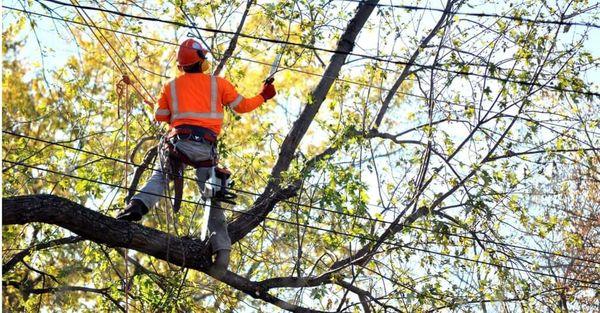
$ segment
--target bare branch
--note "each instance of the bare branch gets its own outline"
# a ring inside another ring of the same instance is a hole
[[[35,245],[21,251],[15,255],[8,261],[2,266],[2,273],[5,274],[13,268],[16,264],[35,251],[37,251],[54,247],[61,245],[76,243],[85,240],[79,236],[71,236],[64,238],[58,239]]]
[[[57,287],[39,288],[34,288],[25,284],[19,282],[13,281],[3,281],[2,284],[4,286],[10,286],[14,287],[18,289],[22,292],[28,294],[36,294],[38,295],[50,293],[69,292],[77,291],[80,292],[87,292],[100,294],[108,299],[123,312],[126,312],[125,308],[115,299],[109,294],[110,288],[94,288],[78,286],[73,286],[65,285]]]
[[[231,39],[228,47],[225,51],[219,63],[213,73],[214,76],[218,76],[229,58],[232,56],[237,44],[237,41],[245,23],[246,18],[249,12],[250,8],[254,1],[255,0],[248,0],[246,6],[246,7],[234,36]]]
[[[444,12],[434,27],[414,51],[410,58],[406,63],[407,64],[403,69],[400,75],[388,93],[384,100],[375,120],[373,128],[378,129],[388,109],[391,102],[395,96],[398,90],[401,85],[409,75],[411,71],[412,64],[414,64],[417,57],[421,54],[443,25],[446,20],[454,1],[447,1]]]

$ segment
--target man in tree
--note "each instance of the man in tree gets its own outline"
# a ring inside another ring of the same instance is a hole
[[[216,164],[216,140],[221,130],[223,119],[224,106],[228,106],[237,113],[250,112],[275,96],[276,92],[273,83],[264,83],[261,93],[251,98],[245,98],[237,92],[231,83],[223,78],[204,74],[208,69],[207,53],[196,40],[188,39],[180,45],[177,57],[178,61],[178,68],[185,73],[164,85],[155,115],[156,120],[170,124],[170,131],[167,137],[171,152],[171,160],[175,163],[193,165],[196,169],[196,176],[199,187],[203,190],[212,166]],[[127,207],[116,218],[136,222],[151,208],[155,206],[168,187],[168,177],[161,171],[156,171],[139,193],[133,196]],[[227,260],[220,260],[227,266],[231,244],[227,231],[227,223],[222,209],[212,206],[209,218],[208,229],[211,234],[212,251],[217,253],[217,261],[226,257]],[[178,210],[177,198],[174,210]]]

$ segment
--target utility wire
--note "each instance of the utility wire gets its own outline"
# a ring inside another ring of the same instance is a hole
[[[279,66],[280,68],[317,77],[322,77],[334,79],[338,81],[365,87],[369,87],[385,91],[389,91],[390,89],[384,87],[374,86],[365,83],[344,79],[337,77],[312,72],[292,67]],[[95,28],[115,33],[164,44],[178,47],[179,43],[164,40],[128,32],[118,30],[99,26],[95,26]],[[26,10],[3,5],[3,8],[29,14],[34,15],[78,25],[85,26],[87,27],[88,25],[78,21],[36,12]],[[230,58],[232,58],[252,63],[259,64],[270,67],[273,64],[261,61],[232,55]],[[171,77],[158,73],[153,72],[140,66],[140,69],[155,76],[163,78],[171,78]],[[417,95],[412,95],[416,97],[424,97]],[[400,91],[398,93],[403,94]]]
[[[30,14],[36,14],[42,16],[67,22],[75,23],[81,25],[86,26],[91,28],[90,24],[86,24],[74,21],[47,15],[9,7],[3,6],[6,8],[23,12]],[[99,29],[115,32],[138,37],[143,38],[148,40],[152,40],[174,45],[178,45],[177,44],[149,37],[142,36],[111,29],[99,27],[94,24],[94,28]],[[248,61],[268,65],[267,63],[248,59],[245,59]],[[453,105],[464,106],[459,104],[446,101],[440,100],[442,102],[446,102]],[[422,96],[405,93],[407,95],[411,95],[417,97],[421,97],[427,100],[427,98]],[[316,73],[305,72],[305,73],[323,77],[323,75],[315,74]],[[354,82],[350,81],[345,81],[350,83],[363,84],[363,83]],[[376,86],[370,86],[376,88],[385,89]],[[162,75],[151,72],[153,74],[162,76]],[[290,68],[290,70],[294,70],[299,71],[296,69]],[[116,62],[113,60],[117,66]],[[335,78],[339,80],[341,79]]]
[[[510,16],[491,13],[475,12],[463,12],[460,11],[451,13],[458,15],[478,17],[487,17],[511,20],[520,22],[524,22],[538,24],[544,24],[564,26],[581,26],[593,28],[600,28],[600,25],[591,23],[577,22],[570,22],[541,19],[533,19],[525,17],[515,16]],[[411,5],[389,4],[384,4],[380,3],[374,5],[362,0],[339,0],[337,1],[351,2],[378,7],[378,8],[387,7],[405,9],[411,11],[423,11],[445,12],[445,9],[438,8],[419,6]],[[585,11],[592,10],[598,7],[598,3],[584,10]]]
[[[543,272],[519,268],[512,266],[502,265],[461,256],[448,254],[421,248],[406,245],[388,241],[384,241],[383,243],[400,248],[405,248],[411,250],[452,258],[464,261],[487,265],[509,270],[512,270],[536,275],[562,279],[590,285],[595,285],[600,286],[600,282],[583,280],[567,277],[563,277]],[[259,216],[262,218],[276,222],[283,223],[295,226],[304,227],[326,232],[342,236],[374,242],[378,242],[376,238],[369,237],[362,235],[357,235],[311,225],[307,224],[302,224],[295,222],[279,219],[267,216]],[[82,180],[119,189],[129,189],[120,185],[108,183],[101,181],[82,177],[61,172],[39,167],[21,162],[14,162],[3,158],[3,162],[9,163],[54,174],[79,180]],[[222,209],[235,213],[259,217],[247,212],[226,208]],[[145,193],[172,200],[175,198],[167,196],[153,193],[145,192]],[[197,204],[197,202],[182,199],[183,202]],[[141,192],[141,190],[135,190]]]
[[[463,237],[473,240],[478,240],[486,242],[493,243],[500,245],[510,246],[515,248],[528,250],[546,254],[550,254],[563,257],[570,258],[571,257],[555,253],[514,245],[496,242],[488,240],[482,239],[478,239],[471,237],[466,236],[462,236]],[[32,14],[36,14],[42,16],[50,18],[78,24],[85,26],[92,27],[88,24],[81,23],[74,21],[38,13],[34,12],[28,12],[28,11],[4,6],[5,8],[19,11]],[[141,36],[138,35],[100,27],[94,25],[94,28],[106,30],[118,33],[121,33],[139,37],[150,40],[160,41],[166,43],[176,45],[178,45],[174,43],[168,42],[153,38]],[[322,208],[316,208],[318,209],[335,213],[354,217],[358,218],[367,219],[372,221],[385,223],[389,223],[389,222],[368,217],[359,216],[335,211]],[[257,196],[258,194],[245,191],[241,190],[231,189],[244,193],[248,193]],[[110,159],[110,157],[99,155],[98,156],[108,159]],[[445,235],[457,236],[462,237],[461,235],[447,234]],[[592,262],[597,263],[590,260],[580,259],[583,261]],[[307,72],[307,73],[319,76],[323,76],[318,74]],[[411,227],[414,228],[424,230],[428,230],[413,226]],[[307,206],[298,203],[291,203],[296,205]],[[134,165],[139,166],[134,163],[125,162],[125,163]],[[79,150],[88,153],[93,153],[89,151]],[[117,161],[124,162],[123,160],[114,159]],[[290,203],[292,202],[284,200],[284,202]],[[187,179],[191,179],[193,178],[185,177]],[[256,62],[258,62],[254,60],[248,60]],[[263,64],[268,65],[267,62]],[[262,61],[257,63],[263,63]],[[71,148],[67,146],[63,147]],[[372,86],[376,88],[376,86]]]
[[[390,89],[384,87],[371,85],[362,82],[354,81],[332,76],[311,72],[297,68],[282,66],[278,66],[283,69],[318,77],[323,77],[333,79],[337,81],[344,82],[361,86],[390,92]],[[137,34],[94,25],[95,28],[115,33],[121,34],[151,41],[159,42],[165,44],[176,46],[178,47],[181,44],[160,39]],[[25,13],[44,17],[65,22],[89,27],[89,25],[77,21],[31,11],[6,6],[2,6],[4,8]],[[273,64],[261,61],[232,55],[230,58],[232,58],[257,64],[265,65],[270,67]],[[153,72],[143,67],[135,66],[142,70],[158,77],[167,78],[171,77],[162,74]],[[399,91],[397,93],[401,94],[412,95],[412,96],[424,98],[423,96],[410,94]],[[398,71],[387,69],[386,70],[390,72],[399,73]],[[413,79],[407,78],[407,80],[415,81]],[[477,64],[473,64],[473,66],[480,66]],[[544,76],[551,74],[540,74]],[[516,69],[515,71],[524,71]]]
[[[151,97],[152,99],[152,96],[146,89],[141,82],[129,67],[125,61],[123,59],[118,53],[116,50],[110,43],[102,33],[98,30],[98,31],[103,38],[107,41],[107,43],[111,48],[117,55],[130,72],[132,72],[132,73],[136,79],[142,86],[144,89]],[[85,14],[96,29],[99,29],[98,28],[93,21],[85,12],[84,10],[84,14]],[[91,30],[92,28],[83,18],[84,22],[84,25],[88,26]],[[111,58],[115,64],[115,65],[119,66],[118,65],[111,56]],[[195,25],[192,21],[192,24],[197,32]],[[288,36],[286,40],[290,39],[289,38],[289,34],[288,32]],[[187,20],[191,19],[189,18],[186,13],[186,17],[189,19]],[[78,13],[79,13],[79,9],[77,8],[76,8]],[[96,38],[100,41],[100,40],[97,36]],[[200,36],[199,32],[198,31],[198,36]],[[182,10],[184,9],[182,8],[181,8]],[[338,78],[333,78],[336,79]],[[139,95],[139,90],[138,93]]]
[[[412,229],[435,233],[448,236],[484,242],[506,247],[519,249],[538,253],[582,261],[591,263],[600,264],[600,261],[591,260],[574,256],[570,256],[559,253],[553,252],[507,243],[500,242],[492,240],[457,234],[416,226],[409,225],[402,226]],[[9,135],[45,143],[96,156],[117,162],[137,166],[141,166],[138,164],[100,154],[78,148],[71,147],[67,145],[42,139],[3,130],[2,132]],[[376,222],[386,224],[392,224],[392,222],[367,216],[363,216],[346,212],[341,212],[317,206],[304,204],[299,202],[295,202],[290,200],[281,200],[289,204],[308,208],[339,215],[367,220],[372,222]],[[229,188],[234,191],[254,196],[260,196],[260,194],[241,189]],[[196,181],[194,178],[183,176],[184,179],[190,181]],[[147,166],[147,168],[155,171],[162,172],[162,170]],[[377,206],[371,204],[369,206]]]
[[[401,245],[391,242],[385,242],[388,244],[411,249],[418,251],[451,257],[464,260],[490,265],[507,269],[522,271],[534,274],[556,278],[557,276],[545,273],[533,271],[495,264],[487,262],[456,256],[448,255],[434,251]],[[3,160],[6,162],[39,170],[45,171],[78,179],[82,179],[101,184],[121,188],[128,189],[127,187],[123,187],[118,185],[110,184],[99,181],[92,180],[76,176],[40,168],[23,163],[12,162],[8,160]],[[344,233],[308,225],[302,225],[295,223],[282,220],[278,220],[276,221],[294,224],[297,226],[302,226],[324,231],[327,231],[338,234],[366,240],[375,241],[374,239],[366,237]],[[574,279],[566,277],[562,277],[562,278],[579,282],[596,285],[598,283]],[[233,210],[229,210],[231,211],[243,214],[248,214],[250,213]],[[72,5],[72,6],[84,8],[84,6]],[[269,217],[264,217],[267,219],[276,220]],[[58,1],[49,1],[59,3]],[[186,201],[187,202],[195,203],[196,202]],[[158,195],[164,197],[163,195]]]
[[[109,56],[110,58],[120,71],[122,75],[127,75],[119,66],[111,54],[105,47],[101,40],[94,31],[94,27],[97,31],[118,58],[120,59],[122,63],[133,76],[135,80],[139,83],[142,88],[151,99],[155,101],[154,97],[146,88],[142,82],[137,76],[134,71],[130,68],[128,64],[123,58],[119,52],[113,46],[108,38],[100,31],[91,17],[84,10],[80,10],[84,13],[82,14],[77,7],[76,9],[86,26],[90,28],[91,32],[98,41]],[[131,84],[136,92],[145,100],[145,99],[137,89],[134,84]],[[88,23],[83,15],[85,15],[89,21]]]
[[[360,82],[333,77],[316,73],[310,72],[295,68],[281,66],[284,68],[291,71],[298,72],[319,77],[326,77],[334,79],[341,82],[380,89],[382,90],[389,91],[389,89]],[[131,36],[147,40],[159,42],[176,46],[179,44],[155,38],[140,35],[97,26],[96,28],[117,33]],[[75,21],[30,11],[4,6],[3,7],[5,8],[29,14],[36,15],[52,19],[63,21],[67,23],[72,23],[84,26],[89,26],[89,25]],[[271,64],[256,60],[241,57],[231,56],[234,58],[253,63],[260,64],[271,67]],[[438,99],[437,102],[466,108],[468,105],[458,103],[442,99]],[[429,98],[424,96],[406,92],[398,91],[397,93],[425,100],[429,100]],[[164,78],[169,78],[169,77],[147,70],[142,67],[139,67],[142,69],[153,75]],[[502,114],[502,112],[489,110],[490,113],[498,114]],[[556,127],[568,127],[563,125],[551,124]],[[572,129],[581,130],[577,128]]]
[[[56,0],[43,0],[65,6],[104,12],[121,16],[150,21],[159,22],[192,29],[197,29],[220,34],[237,35],[242,37],[267,42],[296,46],[312,50],[346,55],[350,55],[381,62],[407,66],[415,65],[427,69],[436,70],[459,75],[472,76],[494,80],[506,83],[513,83],[526,86],[535,86],[547,88],[557,91],[600,97],[600,93],[591,91],[581,91],[557,86],[507,78],[504,78],[460,70],[456,70],[448,69],[443,66],[429,65],[412,62],[408,62],[401,60],[393,60],[366,54],[329,49],[301,43],[263,37],[230,31],[196,26],[180,22],[152,17],[140,16],[91,6],[77,5]],[[475,64],[466,64],[464,65],[475,66]],[[489,65],[480,65],[486,67]],[[504,69],[497,69],[500,71]]]
[[[308,75],[318,77],[323,77],[332,79],[341,82],[366,87],[374,88],[379,90],[388,91],[390,90],[384,87],[376,86],[361,82],[325,75],[304,70],[292,67],[280,66],[283,69]],[[147,40],[175,46],[179,46],[180,44],[151,37],[150,37],[118,30],[96,26],[96,28],[103,30]],[[76,21],[72,20],[36,12],[5,6],[3,8],[48,18],[74,24],[85,26],[89,25]],[[273,64],[257,60],[236,56],[231,56],[231,58],[262,65],[270,67]],[[397,93],[403,95],[418,98],[426,101],[430,99],[425,96],[399,90]],[[444,103],[461,107],[466,107],[468,105],[441,99],[437,99],[436,102]],[[152,75],[163,78],[169,78],[171,77],[156,73],[142,67],[138,67],[142,70]],[[502,112],[490,111],[490,113],[498,114]],[[470,102],[464,102],[468,104]]]
[[[291,71],[313,76],[318,77],[323,77],[333,79],[336,81],[360,86],[373,88],[384,91],[390,91],[387,88],[356,81],[320,74],[292,67],[280,66],[280,68]],[[95,26],[95,28],[115,33],[131,36],[133,37],[175,46],[179,46],[179,44],[172,42],[136,34],[113,29]],[[32,15],[40,16],[56,20],[88,27],[89,25],[76,21],[35,12],[33,12],[21,9],[4,6],[2,7],[4,8],[21,12]],[[467,108],[469,103],[474,104],[474,105],[479,103],[465,101],[465,104],[450,101],[442,99],[437,99],[434,101],[460,107]],[[237,59],[239,60],[271,67],[271,63],[261,61],[232,55],[231,58]],[[428,97],[408,92],[398,90],[397,94],[408,96],[428,101]],[[149,70],[140,66],[135,66],[152,75],[163,78],[170,78],[170,77]],[[497,114],[502,114],[502,112],[491,110],[489,110],[490,113]],[[567,126],[556,124],[552,124],[552,126],[566,128]],[[577,130],[584,131],[578,128],[571,128]],[[590,132],[594,134],[600,134],[592,131]]]

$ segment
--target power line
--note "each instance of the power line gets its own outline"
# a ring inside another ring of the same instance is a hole
[[[509,16],[490,13],[476,12],[464,12],[458,11],[451,14],[478,17],[488,17],[511,20],[520,22],[524,22],[538,24],[543,24],[563,26],[583,26],[593,28],[600,28],[600,25],[591,23],[577,22],[570,22],[541,19],[533,19],[525,17],[515,16]],[[411,5],[389,4],[378,4],[374,5],[362,0],[339,0],[337,1],[353,2],[366,5],[370,5],[381,8],[382,7],[387,7],[405,9],[410,11],[419,10],[440,12],[441,13],[446,12],[444,9],[438,8]],[[596,4],[588,9],[593,9],[598,6]]]
[[[484,242],[506,247],[519,249],[538,253],[571,259],[592,263],[600,264],[600,261],[591,260],[574,256],[570,256],[559,253],[553,252],[507,243],[486,239],[481,239],[470,236],[457,234],[411,225],[403,225],[403,227],[454,237]],[[141,166],[135,163],[81,149],[68,146],[63,144],[12,132],[2,130],[3,133],[18,137],[58,146],[72,150],[85,153],[117,162],[137,166]],[[286,203],[335,214],[386,224],[394,224],[391,222],[367,216],[363,216],[346,212],[341,212],[317,206],[305,204],[288,200],[281,200]],[[241,189],[231,188],[229,189],[246,194],[256,196],[260,196],[260,194]],[[196,181],[194,178],[183,176],[184,180]],[[147,168],[155,171],[162,172],[162,170],[147,166]]]
[[[550,274],[511,267],[462,257],[449,255],[434,251],[401,245],[391,242],[385,242],[386,244],[395,245],[399,247],[403,247],[417,251],[436,254],[438,255],[451,257],[467,261],[475,262],[489,265],[508,269],[527,272],[529,273],[547,276],[556,278],[556,276]],[[22,163],[18,163],[6,160],[3,160],[6,162],[27,167],[70,177],[77,179],[83,179],[88,181],[120,188],[128,189],[128,188],[116,185],[105,183],[104,182],[87,179],[80,177],[36,167]],[[319,230],[326,231],[338,234],[366,240],[374,241],[374,239],[362,236],[354,235],[345,233],[307,225],[301,225],[296,223],[265,217],[265,218],[281,222],[295,224],[293,225],[302,226]],[[565,277],[560,277],[562,278],[595,285],[598,283],[593,282],[583,281]],[[233,210],[229,210],[231,211],[243,214],[248,214],[250,213]],[[187,202],[195,203],[196,202],[186,201]]]
[[[315,73],[296,68],[283,66],[280,65],[280,68],[313,76],[329,78],[342,82],[387,91],[391,90],[387,88],[378,86],[370,85],[366,83],[354,81],[332,76]],[[133,33],[126,32],[94,25],[94,28],[134,37],[175,46],[179,46],[179,44],[172,42]],[[2,6],[5,8],[29,14],[41,16],[48,18],[89,27],[89,25],[76,21],[44,14],[6,6]],[[230,58],[236,59],[253,63],[264,65],[269,67],[273,64],[257,60],[231,55]],[[170,78],[168,76],[153,72],[143,67],[137,66],[139,68],[144,71],[159,77],[166,78]],[[425,97],[399,91],[397,93],[423,98]],[[397,71],[385,69],[388,71],[398,73]],[[480,66],[477,64],[473,64],[473,66]],[[514,69],[517,71],[524,71],[522,70]],[[415,80],[413,79],[407,78],[407,80]],[[540,74],[543,76],[549,74]]]
[[[180,8],[185,16],[192,26],[197,33],[196,37],[201,36],[198,32],[198,28],[197,28],[195,23],[191,20],[185,11],[183,11],[183,8]],[[467,65],[477,67],[487,67],[487,64],[479,64],[475,63],[471,64],[468,64],[458,64],[461,65]],[[527,70],[516,69],[511,69],[511,71],[522,72],[531,72]],[[377,86],[370,86],[370,87],[383,90],[389,91],[389,89],[384,88]],[[368,86],[368,84],[359,82],[351,82],[359,85]],[[254,63],[263,63],[266,65],[271,66],[271,63],[259,62]],[[385,69],[388,71],[395,73],[399,73],[398,71]],[[231,55],[230,57],[239,59],[244,60],[244,58],[236,57]],[[499,71],[506,71],[506,69],[499,67],[498,68]],[[326,75],[325,76],[317,74],[322,77],[327,77],[331,78],[336,79],[335,77],[330,77]],[[285,41],[289,41],[289,31],[287,36]],[[552,75],[548,74],[540,73],[540,76]],[[199,37],[203,42],[206,46],[206,42],[200,37]],[[446,66],[443,64],[437,64],[441,66]],[[415,80],[409,78],[406,80]],[[474,76],[479,74],[473,73]],[[408,63],[411,64],[418,64],[416,63]],[[292,21],[290,18],[290,25]],[[180,44],[174,43],[178,46]],[[312,73],[305,73],[310,75]],[[547,86],[552,88],[554,86]],[[209,51],[213,54],[213,51]],[[281,67],[285,69],[287,67]],[[441,67],[436,67],[439,69]],[[342,81],[344,79],[339,79]],[[589,8],[586,10],[590,10]],[[298,72],[302,72],[301,70]],[[368,4],[367,2],[364,3]],[[338,1],[344,1],[340,0]],[[318,49],[318,47],[315,48]]]
[[[581,91],[564,88],[557,86],[507,78],[504,78],[460,70],[456,70],[448,69],[442,66],[429,65],[399,60],[392,60],[366,54],[329,49],[301,43],[263,37],[230,31],[196,26],[180,22],[152,17],[140,16],[121,12],[107,9],[89,6],[67,3],[56,0],[44,0],[60,5],[103,12],[142,20],[159,22],[192,29],[197,29],[214,33],[233,35],[237,35],[241,37],[262,41],[273,43],[290,45],[312,50],[346,55],[350,55],[381,62],[407,66],[415,65],[427,69],[436,70],[459,75],[472,76],[494,80],[506,83],[513,83],[526,86],[534,86],[546,88],[558,91],[579,94],[589,96],[595,96],[600,97],[600,93],[589,91]],[[463,65],[476,66],[475,64],[465,64]],[[498,71],[505,70],[498,67]],[[486,67],[489,65],[479,65]]]
[[[500,245],[511,246],[515,248],[523,249],[548,254],[570,258],[570,257],[555,253],[514,245],[501,243],[483,239],[480,240],[483,241],[493,243]],[[22,10],[9,7],[5,7],[5,8],[38,15],[67,22],[76,23],[85,26],[92,27],[88,24],[80,23],[75,21],[64,19],[33,12],[29,12],[25,10]],[[318,209],[344,215],[371,220],[376,222],[389,223],[385,221],[351,214],[346,214],[343,212],[339,212],[322,208],[312,207]],[[102,28],[94,25],[94,27],[114,32],[126,34],[152,40],[159,41],[170,44],[177,45],[173,43],[153,38],[141,36],[134,34],[119,31],[106,28]],[[250,194],[257,196],[258,194],[249,192],[242,190],[235,190],[237,191]],[[297,205],[306,206],[299,203],[294,203],[284,199],[285,202]],[[466,236],[462,236],[474,240],[475,238]],[[262,63],[254,60],[249,60],[247,61]],[[99,156],[109,159],[110,157],[99,155]],[[446,234],[452,236],[460,236],[462,235]],[[88,153],[93,153],[89,151],[79,150]],[[322,75],[306,72],[315,75],[322,76]],[[124,163],[136,165],[137,164],[124,162]],[[584,261],[593,262],[593,261],[582,259]],[[422,229],[418,227],[412,226],[413,228]],[[114,159],[117,161],[123,162],[122,160]],[[189,180],[193,178],[185,177]],[[450,103],[453,104],[458,105],[460,104]],[[370,86],[376,88],[376,86]],[[427,230],[426,228],[421,230]],[[413,95],[418,97],[417,95]]]
[[[499,268],[523,272],[536,275],[563,279],[591,285],[596,285],[600,286],[599,282],[581,280],[574,278],[559,276],[542,272],[519,268],[511,266],[497,264],[490,262],[473,259],[461,256],[448,254],[421,248],[410,246],[388,241],[384,241],[383,243],[400,248],[405,248],[411,250],[447,257],[470,262],[492,266]],[[276,222],[288,224],[300,227],[304,227],[325,232],[347,237],[375,242],[378,240],[376,239],[362,235],[352,234],[324,228],[307,224],[302,224],[295,222],[275,218],[267,216],[260,216],[262,218]],[[5,162],[62,176],[94,183],[121,189],[129,189],[120,185],[108,183],[101,181],[78,176],[43,168],[20,162],[14,162],[3,158],[3,162]],[[231,212],[259,217],[247,212],[232,209],[224,207],[223,209]],[[146,192],[145,193],[172,200],[175,198],[167,196]],[[191,203],[196,205],[198,202],[182,199],[183,202]],[[141,192],[140,189],[135,191]]]
[[[120,71],[122,75],[126,75],[119,65],[115,60],[111,54],[106,48],[100,39],[95,33],[94,29],[95,27],[101,37],[105,40],[107,44],[115,54],[121,61],[125,67],[133,76],[135,80],[139,83],[142,88],[150,98],[154,100],[153,96],[144,85],[120,54],[114,47],[108,39],[97,27],[95,23],[89,15],[82,9],[83,14],[76,7],[77,12],[80,16],[86,26],[90,28],[91,32],[109,56],[110,58]],[[134,84],[131,84],[135,91],[145,100],[145,99],[139,91]],[[87,22],[84,16],[83,17],[84,13],[92,25]]]
[[[298,72],[314,76],[330,78],[339,81],[382,90],[389,91],[389,89],[360,82],[353,81],[331,76],[314,73],[295,68],[282,66],[282,68],[292,71]],[[107,28],[99,27],[94,25],[95,28],[131,36],[144,39],[163,43],[178,46],[179,44],[155,38],[140,35]],[[90,27],[86,22],[86,24],[75,21],[62,18],[57,18],[53,16],[28,11],[4,6],[6,8],[18,11],[63,21],[69,23],[73,23],[85,26]],[[231,56],[233,58],[253,63],[255,63],[267,66],[271,66],[272,64],[256,60],[241,57]],[[399,91],[397,92],[401,94],[426,100],[430,100],[427,97],[405,92]],[[466,105],[444,100],[436,100],[436,101],[462,107],[467,107]],[[164,78],[170,78],[167,76],[153,72],[138,66],[141,69],[151,74]],[[500,112],[488,110],[491,113],[500,113]],[[561,127],[565,127],[563,126],[554,124],[554,126]]]
[[[123,59],[102,33],[102,32],[99,31],[100,35],[102,35],[103,38],[105,38],[108,44],[113,50],[121,60],[123,63],[127,68],[133,74],[136,79],[141,85],[141,82],[129,67]],[[84,16],[81,16],[84,21],[84,25],[88,26],[91,30],[92,29],[92,32],[96,38],[98,40],[105,50],[106,50],[100,41],[100,40],[95,34],[93,31],[92,27],[87,23],[83,17]],[[92,23],[97,30],[98,28],[93,21],[86,12],[82,10],[84,13]],[[111,59],[118,67],[118,65],[112,57],[111,55]],[[142,86],[147,93],[149,94],[149,93],[143,85],[142,83]],[[186,17],[187,17],[189,21],[191,19],[189,18],[186,13]],[[375,87],[376,89],[376,86],[367,85],[370,87]],[[79,10],[77,7],[76,9],[79,14]],[[194,26],[195,29],[195,25],[192,21],[192,25]],[[335,79],[339,79],[336,77],[332,78]],[[324,77],[324,75],[319,75],[322,77]],[[200,36],[199,32],[198,35],[199,36]],[[154,74],[156,73],[150,72]],[[151,97],[153,96],[151,95],[150,95]],[[289,35],[288,38],[289,40]]]
[[[4,7],[6,8],[15,10],[31,14],[36,14],[42,16],[67,22],[75,23],[81,25],[90,27],[89,24],[80,23],[75,21],[55,17],[43,14],[13,8],[9,7]],[[94,25],[95,28],[99,28],[105,30],[115,32],[142,38],[149,40],[159,41],[167,44],[178,45],[178,44],[149,37],[142,36],[111,29],[99,27]],[[247,61],[252,62],[269,65],[263,62],[253,60],[249,59],[246,59]],[[459,106],[465,106],[459,104],[441,100],[440,101]],[[427,99],[426,97],[405,93],[407,95],[411,95],[417,97],[421,97]],[[323,76],[323,75],[307,72],[306,73],[318,76]],[[379,222],[385,223],[387,221],[375,220]],[[523,249],[527,249],[526,247],[522,247],[514,246]],[[353,216],[359,218],[366,218],[361,216]],[[296,203],[291,203],[296,205],[300,205],[302,204]],[[340,213],[340,212],[329,210],[335,213]],[[377,86],[373,86],[367,85],[371,87],[378,88]],[[290,70],[294,70],[299,71],[296,69],[290,68]],[[242,192],[248,192],[241,190],[236,190]],[[346,81],[352,83],[357,83],[350,81]],[[257,195],[259,194],[251,193],[250,194]],[[93,152],[85,151],[88,153],[92,153]],[[108,158],[107,156],[103,156],[101,157]],[[156,73],[150,72],[153,74],[157,75]],[[558,253],[554,255],[560,256]],[[376,205],[370,204],[373,206],[378,206]],[[547,253],[546,251],[541,253]],[[283,201],[286,202],[290,201]],[[328,209],[321,209],[324,210]]]
[[[330,78],[337,81],[380,90],[385,91],[390,91],[387,88],[368,84],[351,80],[325,75],[304,70],[292,67],[280,66],[282,69],[318,77]],[[178,43],[171,42],[156,38],[141,35],[103,27],[96,26],[96,28],[103,30],[125,35],[147,40],[175,46],[179,46]],[[30,14],[44,17],[65,22],[85,26],[89,25],[77,21],[31,11],[5,6],[2,7],[4,8]],[[272,65],[266,62],[237,56],[231,56],[231,58],[262,65],[270,67]],[[428,97],[398,90],[397,93],[402,95],[409,96],[425,100],[429,100]],[[446,100],[438,99],[435,101],[461,107],[467,107],[467,105]],[[142,67],[138,66],[138,68],[150,74],[163,78],[169,78],[171,77],[156,73]],[[488,112],[496,114],[501,112],[491,111]]]
[[[358,82],[344,79],[332,76],[315,73],[292,67],[280,66],[280,68],[313,76],[329,78],[343,82],[357,85],[365,87],[369,87],[385,91],[389,91],[389,89],[382,87],[370,85],[366,83]],[[133,37],[179,47],[178,43],[128,32],[118,30],[99,26],[95,26],[95,28],[120,34]],[[38,16],[83,26],[90,26],[88,25],[77,21],[45,14],[2,5],[3,8]],[[232,55],[230,58],[232,58],[257,64],[265,65],[270,67],[273,64],[261,61]],[[162,74],[153,72],[147,69],[141,67],[139,68],[151,74],[163,78],[170,78],[170,77]],[[424,96],[414,95],[416,97],[422,97]]]

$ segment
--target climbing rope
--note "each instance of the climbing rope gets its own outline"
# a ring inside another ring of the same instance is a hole
[[[120,111],[124,109],[125,117],[124,127],[125,129],[125,160],[129,160],[129,120],[131,108],[128,86],[132,85],[130,78],[126,75],[123,75],[121,79],[116,85],[117,99],[117,114],[120,119]],[[125,312],[129,312],[129,292],[130,286],[128,266],[128,250],[127,247],[124,251],[125,269],[124,274],[125,308]],[[125,162],[124,183],[124,187],[126,191],[129,187],[128,184],[129,162]],[[122,103],[125,107],[122,108]],[[124,96],[125,101],[122,100]]]
[[[98,41],[101,46],[122,75],[121,80],[117,83],[116,88],[118,106],[117,113],[118,118],[120,119],[120,113],[122,109],[122,99],[125,98],[124,104],[125,120],[124,126],[125,130],[125,160],[129,160],[129,128],[131,108],[129,93],[129,87],[130,85],[142,101],[152,107],[152,102],[148,101],[142,93],[132,82],[126,71],[130,72],[146,93],[153,100],[152,94],[147,90],[140,80],[127,64],[105,35],[100,30],[88,14],[83,10],[76,8],[77,12],[84,22],[90,29],[93,35]],[[125,312],[129,312],[129,295],[130,285],[128,267],[128,249],[124,249],[125,266],[124,281],[123,287],[125,294]],[[128,181],[129,164],[125,164],[124,183],[125,190],[129,190]],[[108,49],[104,44],[100,37],[104,39],[106,43],[115,56]],[[122,63],[120,64],[125,67],[127,71],[124,70],[116,59],[115,55]],[[76,0],[72,0],[71,3],[78,4]]]

